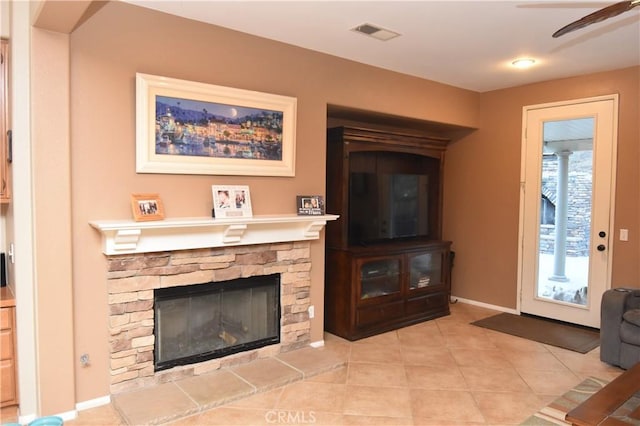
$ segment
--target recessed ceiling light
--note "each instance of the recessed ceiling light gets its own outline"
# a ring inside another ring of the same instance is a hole
[[[399,36],[400,34],[396,32],[384,29],[380,27],[370,24],[366,23],[358,26],[352,29],[352,31],[375,38],[382,41],[387,41]]]
[[[536,61],[534,59],[530,58],[522,58],[516,60],[512,62],[512,65],[517,68],[523,69],[528,68],[534,65]]]

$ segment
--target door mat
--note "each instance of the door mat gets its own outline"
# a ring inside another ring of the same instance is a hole
[[[537,317],[516,315],[505,312],[470,323],[477,326],[547,344],[585,354],[598,346],[600,342],[598,330]]]

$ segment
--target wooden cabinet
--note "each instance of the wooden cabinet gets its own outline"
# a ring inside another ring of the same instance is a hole
[[[328,213],[340,215],[340,219],[326,226],[325,299],[325,329],[342,337],[353,340],[433,318],[449,314],[450,272],[450,242],[441,240],[443,163],[447,142],[444,138],[349,127],[328,129],[327,142],[327,183],[326,208]]]
[[[450,242],[442,241],[410,242],[389,243],[366,247],[355,247],[347,250],[337,249],[328,249],[326,259],[327,269],[325,295],[325,330],[350,340],[355,340],[393,329],[449,314],[449,291],[450,285],[449,268]]]
[[[427,181],[424,204],[420,217],[427,218],[423,225],[427,227],[421,231],[422,236],[432,240],[439,240],[441,236],[441,223],[443,168],[445,148],[448,140],[438,137],[384,132],[376,130],[348,127],[339,127],[327,130],[326,212],[340,215],[340,219],[326,225],[326,241],[329,246],[344,248],[361,244],[357,230],[354,224],[359,216],[364,217],[371,216],[374,212],[368,206],[373,200],[365,195],[385,197],[390,195],[383,192],[384,178],[372,185],[365,185],[369,176],[412,176]],[[354,193],[363,193],[360,202],[351,202]],[[384,233],[384,224],[380,222],[379,231]]]
[[[0,136],[0,203],[6,203],[10,201],[11,195],[10,173],[9,168],[10,164],[9,160],[10,156],[10,143],[7,132],[8,130],[8,41],[3,39],[0,43]]]
[[[15,405],[18,403],[16,372],[15,339],[15,307],[2,307],[0,310],[0,381],[2,384],[0,392],[0,407],[5,407]]]

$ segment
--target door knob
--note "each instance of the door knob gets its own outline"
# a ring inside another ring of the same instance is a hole
[[[606,249],[605,245],[601,244],[597,246],[597,250],[602,252],[603,251]]]

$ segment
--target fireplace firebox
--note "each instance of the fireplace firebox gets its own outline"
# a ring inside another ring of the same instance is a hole
[[[280,274],[272,274],[226,281],[158,289],[154,289],[155,336],[154,365],[155,371],[167,369],[175,366],[195,363],[273,344],[280,343]]]

